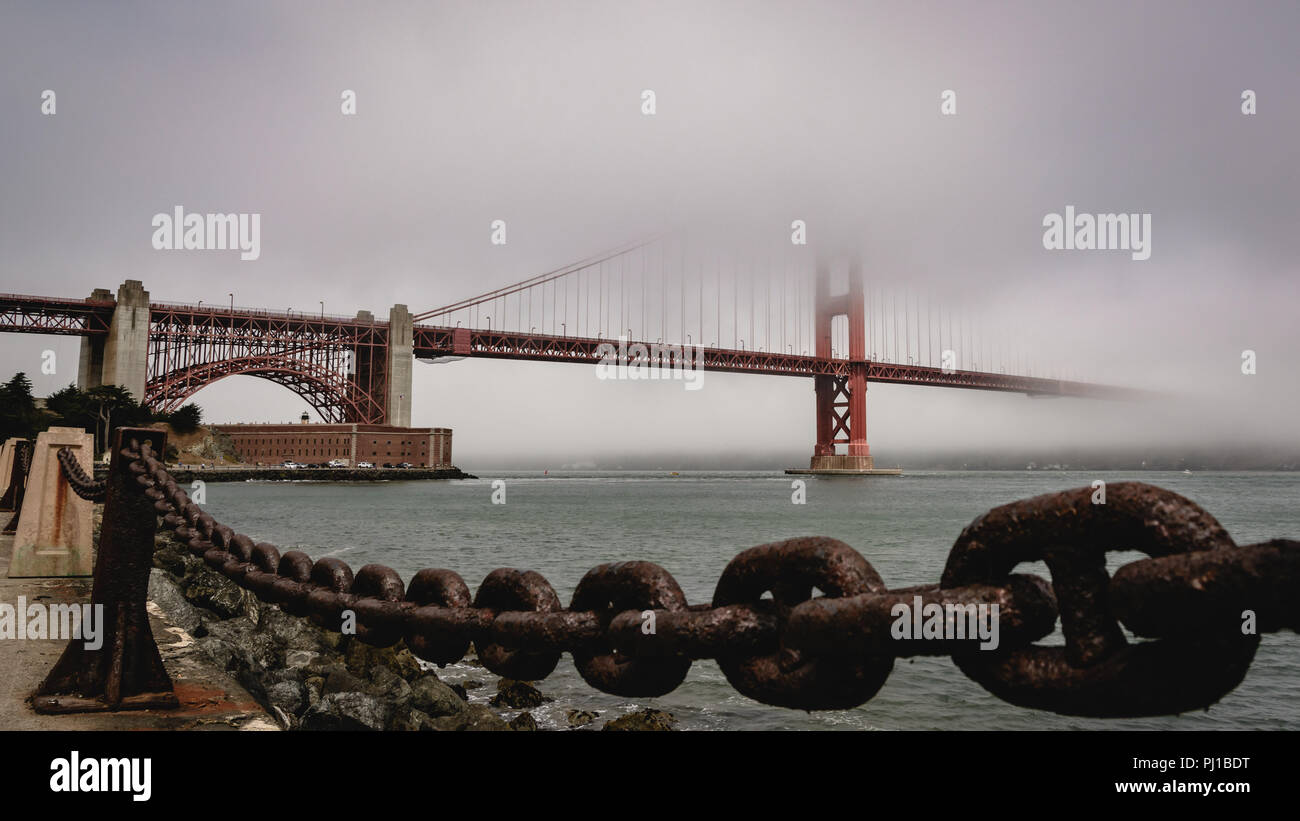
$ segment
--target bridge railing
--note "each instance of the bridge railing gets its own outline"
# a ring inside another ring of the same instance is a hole
[[[112,307],[116,302],[111,299],[103,301],[89,299],[63,298],[18,294],[0,293],[0,302],[46,303],[73,306],[96,307]]]
[[[157,457],[164,445],[158,430],[123,430],[114,447],[94,596],[130,591],[135,600],[122,607],[141,612],[156,516],[191,553],[264,601],[337,632],[354,623],[358,640],[379,647],[404,641],[415,655],[438,666],[459,661],[473,644],[484,667],[499,676],[527,680],[545,679],[568,651],[584,681],[602,692],[633,698],[661,696],[681,685],[695,659],[715,659],[734,689],[759,702],[803,710],[855,708],[877,694],[898,658],[946,654],[970,678],[1008,703],[1070,715],[1103,717],[1171,714],[1208,707],[1243,680],[1261,638],[1242,629],[1242,611],[1252,611],[1259,633],[1300,628],[1300,542],[1279,540],[1239,548],[1211,515],[1183,496],[1143,483],[1112,483],[1101,505],[1090,487],[1005,504],[977,518],[956,540],[939,583],[890,590],[863,555],[836,539],[809,537],[762,545],[741,552],[725,567],[710,603],[691,605],[669,572],[646,560],[601,564],[583,575],[566,609],[548,581],[536,572],[505,568],[490,572],[473,595],[461,576],[449,569],[423,569],[406,586],[395,570],[375,563],[354,570],[337,557],[317,559],[257,541],[218,522],[190,499]],[[997,621],[997,648],[983,649],[989,636],[950,628],[986,607]],[[1120,548],[1149,554],[1106,577],[1103,553]],[[77,492],[91,499],[101,488],[65,463],[65,477]],[[1054,580],[1010,572],[1019,563],[1044,559]],[[1066,645],[1050,647],[1033,643],[1052,632],[1059,613]],[[1153,640],[1130,645],[1119,624]]]
[[[360,320],[354,315],[342,315],[293,309],[284,311],[273,311],[265,309],[216,303],[205,304],[155,300],[150,303],[151,308],[188,311],[199,313],[210,313],[223,316],[232,315],[293,320],[359,323],[387,326],[389,321],[376,319],[372,321]]]

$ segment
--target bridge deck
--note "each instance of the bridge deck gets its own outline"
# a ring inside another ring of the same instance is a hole
[[[621,342],[614,340],[418,325],[414,333],[416,358],[472,357],[578,363],[594,366],[607,359],[612,349],[640,352],[636,345],[642,345],[650,357],[659,343]],[[900,364],[867,360],[869,382],[907,384],[1045,395],[1102,398],[1130,398],[1135,394],[1124,388],[1028,376],[964,370],[950,370],[918,364]],[[707,371],[805,377],[824,376],[845,377],[853,364],[846,359],[771,352],[702,347],[693,352],[686,366]]]

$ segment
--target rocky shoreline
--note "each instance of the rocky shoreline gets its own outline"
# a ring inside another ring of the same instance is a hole
[[[500,678],[488,704],[469,702],[465,686],[447,684],[438,677],[433,666],[416,658],[401,640],[390,648],[375,648],[349,636],[322,629],[308,619],[284,613],[278,606],[263,602],[176,545],[166,533],[158,533],[148,596],[176,626],[191,634],[197,645],[215,664],[230,673],[287,730],[339,730],[496,731],[540,729],[528,709],[549,701],[532,683]],[[668,713],[647,708],[604,722],[604,730],[671,730],[675,719]],[[594,729],[596,714],[582,710],[569,710],[568,727]],[[472,649],[464,663],[481,667]],[[508,720],[502,713],[517,713]]]

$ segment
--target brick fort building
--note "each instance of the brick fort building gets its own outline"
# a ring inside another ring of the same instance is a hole
[[[324,463],[336,459],[346,460],[352,467],[361,462],[399,464],[405,462],[417,467],[452,468],[452,430],[447,428],[418,428],[352,423],[330,424],[310,424],[304,420],[301,424],[226,424],[214,426],[215,430],[229,437],[240,460],[248,464],[278,464],[287,460],[310,464]]]

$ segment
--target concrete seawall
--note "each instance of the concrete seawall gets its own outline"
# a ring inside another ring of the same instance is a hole
[[[478,477],[464,472],[457,468],[442,469],[422,468],[401,469],[305,468],[298,469],[257,467],[237,468],[197,468],[169,467],[169,473],[179,482],[186,483],[196,480],[208,482],[233,482],[253,480],[274,481],[380,481],[454,479],[477,479]],[[107,469],[96,467],[96,478],[102,478]]]

